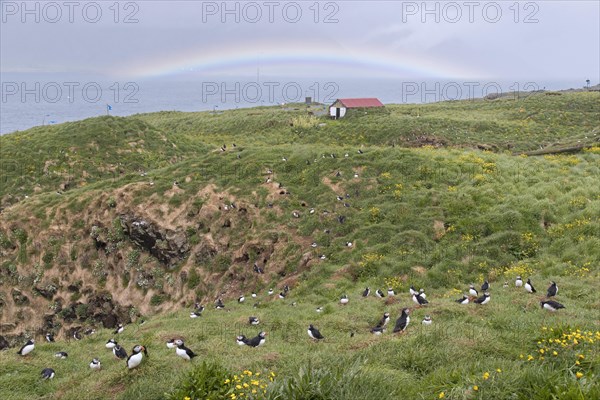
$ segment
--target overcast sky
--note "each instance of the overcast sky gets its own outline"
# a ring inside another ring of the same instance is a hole
[[[0,0],[2,16],[0,67],[3,73],[21,72],[83,74],[99,74],[111,77],[146,78],[154,79],[192,75],[221,75],[254,74],[258,66],[263,74],[284,75],[365,77],[420,77],[478,79],[592,80],[596,84],[600,78],[600,1],[517,1],[429,2],[423,8],[423,2],[387,1],[336,1],[332,2],[288,1],[227,2],[225,11],[222,2],[184,1],[121,1],[116,8],[113,1],[81,2],[28,2]]]

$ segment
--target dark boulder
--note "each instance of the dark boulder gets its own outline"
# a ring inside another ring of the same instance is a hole
[[[155,224],[142,218],[129,214],[122,214],[119,218],[125,234],[129,236],[134,243],[155,257],[163,264],[169,267],[174,267],[177,262],[187,257],[190,249],[186,234],[182,229],[176,231],[159,227]]]

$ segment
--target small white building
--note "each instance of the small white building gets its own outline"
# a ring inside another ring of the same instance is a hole
[[[347,109],[359,109],[366,108],[385,107],[377,98],[354,98],[352,99],[338,99],[331,105],[329,109],[329,113],[330,117],[336,119],[344,117],[346,113]]]

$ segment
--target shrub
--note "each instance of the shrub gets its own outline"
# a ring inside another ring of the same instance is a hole
[[[219,399],[224,399],[229,392],[230,386],[223,383],[233,378],[231,373],[225,369],[222,365],[213,362],[209,363],[205,361],[202,364],[196,367],[190,372],[176,385],[177,389],[170,393],[164,396],[170,400],[180,400],[188,397],[192,399],[206,399],[210,398]]]
[[[197,272],[196,268],[192,268],[189,274],[187,282],[187,285],[189,289],[193,289],[199,285],[200,281],[200,277]]]
[[[161,304],[165,301],[165,296],[160,294],[156,294],[151,297],[150,304],[153,306],[157,306]]]

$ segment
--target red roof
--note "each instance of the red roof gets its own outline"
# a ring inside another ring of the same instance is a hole
[[[337,99],[347,108],[359,108],[380,107],[385,106],[376,98],[355,98],[353,99]]]

